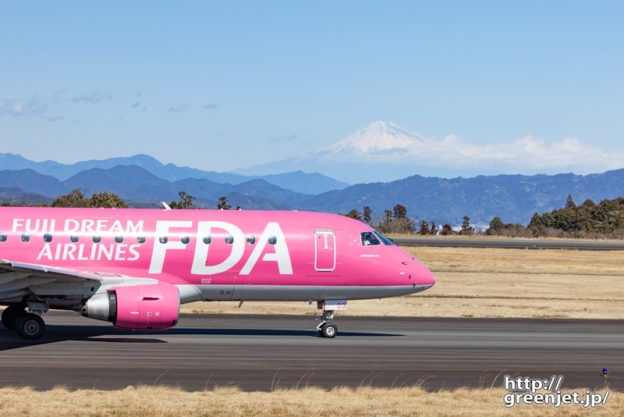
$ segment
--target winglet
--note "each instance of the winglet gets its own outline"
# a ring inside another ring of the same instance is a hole
[[[163,206],[164,210],[171,210],[171,208],[168,204],[163,201],[164,202],[161,202]]]

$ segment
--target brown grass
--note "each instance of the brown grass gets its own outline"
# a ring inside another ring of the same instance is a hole
[[[624,319],[624,255],[623,251],[530,250],[414,247],[404,249],[416,257],[432,270],[437,279],[436,285],[425,292],[405,297],[374,300],[350,301],[347,310],[339,315],[463,317],[582,318]],[[201,302],[183,305],[180,310],[184,313],[234,314],[282,314],[317,315],[316,306],[300,302],[277,303],[247,302],[238,310],[238,302]]]
[[[130,387],[117,391],[83,390],[71,391],[61,388],[40,392],[27,388],[0,388],[0,416],[10,416],[105,417],[133,416],[137,417],[238,416],[299,416],[303,417],[318,416],[451,416],[458,415],[470,417],[485,416],[578,416],[587,415],[588,410],[576,405],[563,405],[558,410],[550,405],[519,406],[508,409],[504,408],[503,397],[507,392],[501,388],[489,389],[469,389],[445,390],[431,393],[417,387],[388,389],[364,387],[355,389],[337,388],[330,391],[314,388],[299,390],[280,390],[272,392],[242,392],[235,388],[219,388],[210,391],[190,392],[164,387]],[[624,409],[624,393],[611,392],[606,404],[590,411],[592,416],[621,416]],[[604,393],[603,389],[594,392]],[[563,390],[567,393],[574,390]]]

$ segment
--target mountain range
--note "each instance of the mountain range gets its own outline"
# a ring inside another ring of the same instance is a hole
[[[432,177],[412,176],[401,180],[385,183],[358,184],[345,189],[323,193],[308,202],[313,204],[314,209],[323,211],[346,212],[353,208],[358,208],[367,205],[378,215],[391,208],[397,202],[408,208],[408,215],[429,221],[434,220],[437,224],[446,223],[457,226],[465,215],[469,216],[474,224],[485,225],[495,216],[499,216],[505,222],[528,224],[533,214],[547,212],[564,206],[568,195],[572,195],[579,204],[590,198],[595,202],[624,196],[624,168],[599,174],[581,175],[568,174],[527,176],[517,175],[479,176],[471,178],[455,178],[451,179]]]
[[[261,179],[256,179],[238,184],[222,184],[199,178],[188,178],[176,181],[171,181],[158,177],[141,167],[121,165],[109,169],[95,168],[84,170],[62,182],[53,176],[39,173],[31,169],[0,171],[0,180],[4,187],[28,193],[41,195],[51,198],[65,194],[79,188],[85,195],[107,191],[114,193],[135,206],[150,207],[159,207],[161,201],[167,202],[178,199],[178,192],[183,191],[196,197],[198,205],[205,207],[215,207],[219,197],[226,194],[232,204],[247,208],[262,209],[288,209],[289,207],[281,202],[288,201],[295,204],[310,196],[281,188]]]
[[[0,201],[50,202],[56,197],[78,188],[86,194],[105,191],[114,192],[132,205],[143,207],[159,207],[161,201],[178,200],[178,192],[183,191],[195,197],[198,206],[214,209],[220,196],[227,196],[231,204],[246,209],[262,209],[307,210],[345,213],[368,205],[378,219],[397,204],[405,205],[411,217],[454,225],[461,223],[463,216],[469,216],[474,224],[485,225],[496,215],[506,222],[527,224],[534,213],[543,213],[563,206],[569,193],[580,203],[587,199],[598,201],[624,196],[624,169],[589,175],[560,174],[556,175],[503,175],[448,178],[453,172],[447,168],[442,176],[423,176],[424,168],[414,165],[414,156],[431,147],[431,141],[389,122],[373,122],[339,141],[302,157],[235,172],[216,172],[162,163],[148,154],[64,164],[53,161],[35,162],[14,154],[0,154]],[[350,186],[329,176],[333,172],[339,173],[351,172],[351,179],[368,177],[371,181]]]
[[[455,225],[460,223],[463,216],[468,215],[474,224],[485,225],[496,215],[506,222],[527,224],[535,212],[541,213],[562,207],[570,193],[579,204],[589,198],[597,202],[603,199],[624,196],[624,169],[582,176],[571,174],[526,176],[514,175],[484,176],[448,179],[433,177],[413,176],[392,182],[360,184],[317,194],[306,194],[282,188],[263,179],[254,179],[236,184],[219,183],[203,178],[188,178],[172,181],[157,176],[142,167],[134,165],[121,165],[111,168],[93,168],[84,170],[62,181],[50,175],[45,175],[30,169],[0,171],[0,201],[50,202],[53,198],[79,188],[86,194],[105,191],[114,192],[132,205],[144,207],[159,207],[161,201],[178,200],[178,191],[184,191],[196,197],[198,205],[207,208],[215,208],[219,197],[225,195],[233,206],[240,206],[245,209],[288,210],[307,210],[345,213],[355,208],[361,211],[363,206],[370,206],[377,219],[396,204],[407,206],[409,215],[415,218]]]
[[[97,160],[82,161],[72,164],[62,164],[51,160],[39,162],[32,161],[15,154],[7,153],[0,153],[0,170],[16,170],[31,169],[36,172],[54,177],[61,181],[65,181],[81,172],[96,168],[101,169],[108,169],[120,166],[135,166],[140,167],[158,177],[170,181],[176,181],[191,178],[207,179],[214,183],[227,184],[238,184],[257,179],[262,179],[271,184],[294,191],[307,194],[315,194],[331,190],[345,188],[348,184],[315,172],[307,173],[296,169],[291,172],[269,175],[246,175],[224,172],[206,171],[194,168],[178,166],[170,163],[165,165],[156,159],[148,155],[140,154],[128,157],[120,157]]]

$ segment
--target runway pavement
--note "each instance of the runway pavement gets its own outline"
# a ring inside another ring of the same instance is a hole
[[[565,376],[563,387],[602,387],[604,383],[601,373],[602,368],[608,368],[610,386],[624,390],[624,321],[496,319],[384,318],[360,318],[336,317],[340,334],[334,339],[318,338],[313,317],[287,316],[225,316],[183,315],[177,327],[163,331],[138,332],[115,329],[104,323],[65,312],[51,312],[46,315],[48,330],[43,339],[34,343],[22,340],[13,332],[0,328],[0,386],[32,386],[40,390],[59,385],[75,388],[117,389],[139,384],[165,384],[191,390],[234,385],[246,390],[269,390],[287,387],[361,385],[396,387],[421,383],[429,389],[464,386],[477,387],[502,386],[503,375],[549,377],[553,374]]]
[[[560,249],[612,251],[615,250],[619,251],[624,250],[624,241],[555,240],[531,239],[521,239],[515,238],[511,239],[493,238],[470,238],[410,237],[396,237],[391,239],[399,246],[419,246],[442,247],[492,248],[515,249]]]

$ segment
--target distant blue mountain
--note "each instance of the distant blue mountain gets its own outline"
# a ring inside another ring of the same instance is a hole
[[[43,197],[40,202],[49,202],[54,198],[79,188],[86,195],[105,191],[113,192],[134,206],[159,207],[161,201],[169,202],[179,198],[178,192],[183,191],[194,196],[198,205],[205,208],[215,208],[219,197],[226,196],[234,207],[239,206],[249,209],[287,209],[308,199],[309,195],[299,193],[283,189],[260,179],[253,180],[239,184],[219,184],[209,180],[192,178],[171,182],[158,177],[138,166],[119,166],[109,169],[95,168],[83,171],[62,182],[50,175],[41,174],[29,169],[16,171],[8,170],[0,170],[0,182],[6,191],[1,195],[0,203],[6,201],[21,201],[21,196],[25,193],[35,193]],[[34,195],[25,200],[30,203],[37,202]]]
[[[178,191],[183,191],[196,197],[198,206],[215,209],[219,196],[227,196],[231,204],[246,209],[263,209],[304,210],[346,213],[352,209],[362,210],[364,206],[370,206],[377,219],[397,204],[403,204],[408,210],[408,215],[420,219],[455,225],[459,224],[464,216],[469,216],[473,224],[486,224],[496,215],[505,222],[528,224],[534,213],[543,213],[563,206],[569,193],[579,205],[589,198],[595,202],[624,196],[624,169],[582,176],[571,174],[524,176],[518,175],[481,176],[470,178],[443,178],[414,176],[387,183],[358,184],[344,189],[313,195],[287,190],[262,179],[254,179],[236,184],[222,184],[203,178],[187,178],[173,181],[161,178],[139,166],[117,166],[110,168],[93,168],[82,171],[63,181],[30,169],[0,171],[0,201],[21,201],[27,193],[27,202],[33,203],[39,195],[44,202],[78,188],[87,194],[105,191],[113,192],[135,206],[158,207],[162,201],[178,200]]]
[[[579,205],[587,199],[591,199],[595,202],[624,196],[624,168],[599,174],[581,175],[567,174],[526,176],[518,175],[481,176],[470,178],[455,178],[451,179],[431,177],[413,176],[401,180],[385,183],[358,184],[342,190],[326,192],[310,198],[306,203],[311,209],[345,213],[355,208],[361,211],[363,206],[370,206],[376,216],[383,215],[383,210],[390,210],[397,203],[404,205],[408,210],[408,215],[438,223],[460,224],[464,215],[469,216],[474,224],[487,224],[493,217],[498,216],[505,222],[528,224],[533,214],[546,212],[564,206],[567,196],[572,195]]]
[[[84,171],[95,168],[108,169],[120,166],[138,166],[160,178],[169,181],[177,181],[191,178],[206,179],[216,183],[225,184],[239,184],[255,179],[261,179],[285,189],[307,194],[314,194],[347,187],[347,184],[317,173],[305,173],[301,171],[297,171],[275,175],[253,176],[248,176],[231,173],[223,173],[186,167],[180,167],[173,164],[164,164],[149,155],[140,154],[129,157],[120,157],[101,160],[92,160],[79,162],[72,164],[63,164],[53,161],[36,162],[26,159],[19,155],[7,153],[0,153],[0,169],[7,170],[14,170],[31,169],[42,174],[50,175],[62,181],[66,180]]]
[[[40,203],[46,204],[50,204],[53,200],[52,198],[39,194],[25,192],[17,188],[0,188],[0,203],[20,204],[23,203],[34,205]]]
[[[67,186],[52,176],[41,174],[31,169],[21,169],[19,170],[4,170],[0,171],[0,184],[6,188],[15,188],[26,192],[39,194],[51,197],[59,196],[67,192]]]

